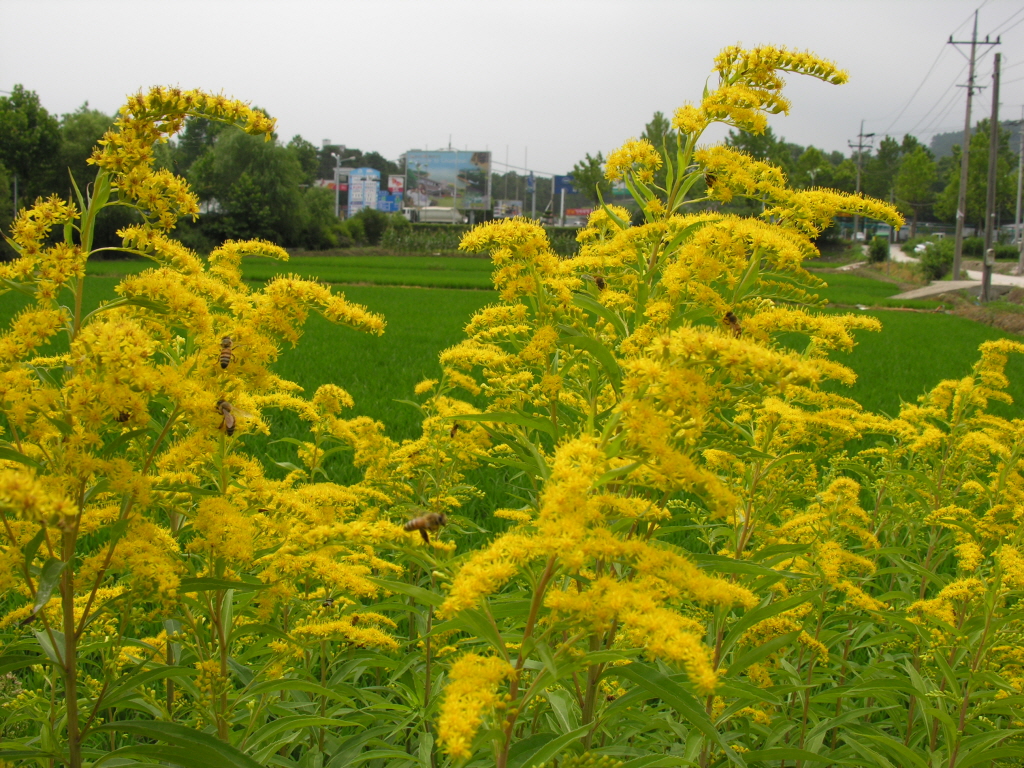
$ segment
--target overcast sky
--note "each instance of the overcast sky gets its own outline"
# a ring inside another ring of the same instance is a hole
[[[657,109],[669,115],[684,101],[699,98],[716,53],[727,44],[772,44],[811,50],[849,70],[850,83],[839,87],[796,76],[789,78],[792,114],[771,118],[774,131],[792,142],[845,152],[865,120],[865,132],[915,135],[927,142],[933,133],[963,129],[966,60],[947,39],[970,40],[974,9],[979,8],[979,37],[1001,33],[1003,41],[979,61],[978,83],[991,83],[992,51],[1003,53],[1002,118],[1020,118],[1024,97],[1024,0],[498,0],[0,0],[0,92],[19,84],[37,92],[50,113],[69,113],[88,100],[90,107],[113,113],[129,92],[157,84],[221,91],[265,108],[276,117],[282,139],[298,134],[318,145],[325,139],[395,159],[408,148],[491,150],[497,171],[505,161],[543,173],[565,173],[586,153],[607,152],[641,131]],[[988,88],[975,100],[974,120],[989,114],[991,97]]]

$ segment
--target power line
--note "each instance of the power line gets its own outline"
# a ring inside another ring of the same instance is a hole
[[[1003,30],[1003,27],[1011,21],[1017,16],[1024,12],[1024,7],[1022,7],[996,27],[990,34],[997,34],[1007,30]],[[1011,29],[1024,20],[1024,18],[1012,26],[1008,28]]]
[[[899,120],[916,97],[925,83],[934,71],[939,61],[947,50],[946,45],[943,44],[938,54],[926,74],[909,99],[889,126],[885,129],[884,133],[888,135],[892,128]]]
[[[928,119],[933,112],[940,104],[944,104],[947,95],[955,89],[957,82],[969,66],[965,64],[952,82],[929,109],[907,133],[914,134],[918,127]]]

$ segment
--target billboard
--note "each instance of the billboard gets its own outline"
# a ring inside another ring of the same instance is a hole
[[[494,218],[507,218],[523,216],[523,201],[519,200],[496,200],[494,205],[493,212]]]
[[[388,213],[396,213],[401,212],[402,208],[403,197],[401,193],[382,192],[378,192],[377,197],[377,210]]]
[[[405,196],[407,205],[418,207],[436,206],[487,210],[490,206],[490,152],[459,151],[455,150],[441,151],[410,150],[406,155],[406,187]]]
[[[573,182],[573,177],[570,175],[556,175],[554,178],[554,193],[558,194],[563,191],[570,194],[576,192]]]
[[[380,182],[380,172],[371,168],[358,168],[349,172],[348,187],[349,185],[348,216],[354,215],[365,207],[376,209]]]
[[[388,192],[391,194],[397,194],[401,195],[404,191],[405,185],[405,177],[401,175],[388,175]]]

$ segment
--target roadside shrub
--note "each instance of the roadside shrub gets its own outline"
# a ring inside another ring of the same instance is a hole
[[[923,276],[929,280],[941,280],[949,273],[953,265],[955,250],[954,243],[950,238],[928,243],[928,247],[921,253],[917,254],[919,258],[919,268]]]
[[[889,256],[889,244],[887,239],[882,237],[874,237],[871,241],[868,247],[868,259],[870,263],[878,263],[886,261]]]
[[[971,258],[982,258],[984,254],[984,239],[981,237],[964,237],[962,244],[962,255]]]
[[[390,218],[388,214],[371,208],[363,208],[348,220],[353,222],[358,221],[362,231],[362,241],[371,246],[380,244],[382,238],[390,223]]]

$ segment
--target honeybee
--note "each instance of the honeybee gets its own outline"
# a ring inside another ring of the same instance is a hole
[[[442,513],[429,513],[422,516],[410,520],[404,524],[404,530],[409,531],[418,530],[425,543],[429,543],[429,538],[428,531],[435,531],[447,524],[447,517]]]
[[[131,413],[124,411],[120,411],[114,416],[115,421],[120,423],[124,423],[128,421],[131,417]]]
[[[735,337],[739,338],[742,333],[742,328],[736,315],[731,311],[727,311],[722,320],[723,324],[730,329]]]
[[[459,429],[459,425],[458,422],[454,422],[452,427],[449,433],[450,438],[454,439]]]
[[[223,419],[222,424],[222,428],[229,437],[233,435],[236,427],[236,419],[234,415],[232,405],[225,400],[221,399],[217,401],[217,409],[221,414]]]
[[[717,180],[717,177],[713,174],[709,172],[704,172],[704,179],[707,186],[709,188],[713,187]]]
[[[599,291],[603,291],[606,286],[605,280],[600,276],[595,276],[595,283]]]
[[[233,346],[233,342],[231,336],[224,336],[221,340],[221,350],[219,356],[219,363],[221,368],[226,370],[234,355],[232,350]]]

